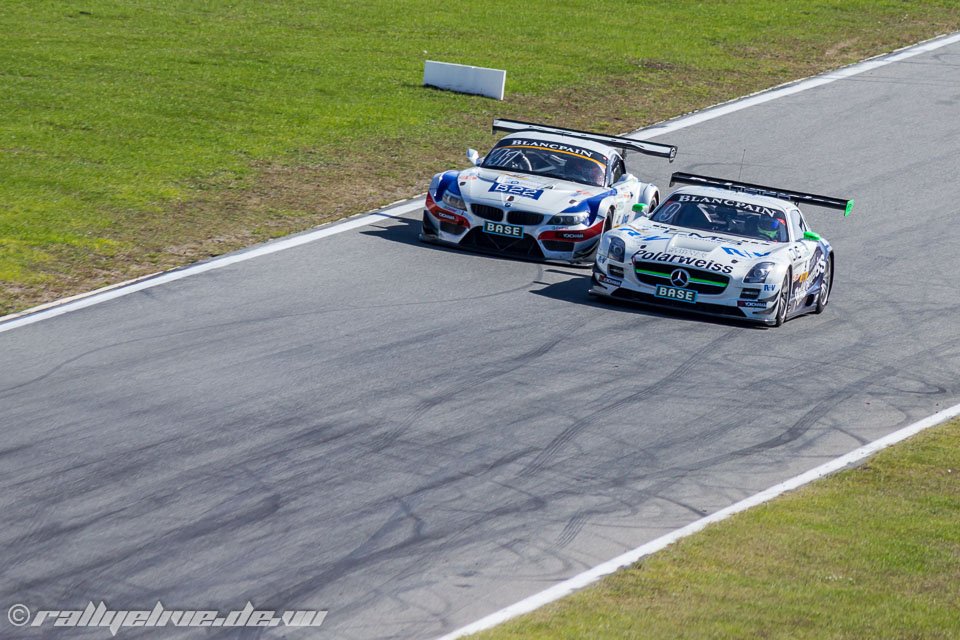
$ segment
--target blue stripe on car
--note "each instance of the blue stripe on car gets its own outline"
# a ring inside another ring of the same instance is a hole
[[[567,208],[559,213],[578,213],[589,212],[590,216],[588,220],[588,224],[592,224],[596,220],[598,213],[600,204],[603,199],[617,193],[616,189],[612,189],[607,191],[585,199]]]
[[[435,200],[439,201],[447,191],[457,196],[461,196],[461,194],[458,182],[459,172],[454,170],[453,170],[442,173],[438,185],[435,196]]]

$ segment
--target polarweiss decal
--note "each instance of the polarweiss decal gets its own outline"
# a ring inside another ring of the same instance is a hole
[[[648,252],[642,251],[635,254],[634,258],[638,260],[653,261],[684,265],[727,274],[732,273],[733,265],[726,265],[710,260],[668,253],[658,252]]]

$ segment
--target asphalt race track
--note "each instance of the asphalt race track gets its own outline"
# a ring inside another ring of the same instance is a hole
[[[240,609],[250,599],[258,608],[330,610],[320,630],[121,630],[125,638],[428,638],[448,631],[960,400],[960,204],[960,43],[930,53],[705,122],[657,139],[680,146],[676,164],[643,157],[631,169],[665,187],[671,170],[684,169],[812,192],[857,198],[853,216],[808,207],[806,219],[836,247],[836,279],[829,309],[771,330],[597,302],[587,296],[589,270],[505,260],[418,244],[419,212],[185,279],[0,334],[0,567],[0,605],[67,610],[104,599],[111,608]],[[109,637],[101,630],[19,629],[0,619],[2,638]]]

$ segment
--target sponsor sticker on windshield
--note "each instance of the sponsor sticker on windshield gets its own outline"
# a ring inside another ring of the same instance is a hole
[[[520,185],[499,183],[494,183],[489,190],[491,192],[496,192],[519,196],[536,200],[543,194],[543,190],[524,187]]]
[[[510,138],[499,142],[496,148],[511,147],[523,147],[535,149],[543,149],[549,151],[555,151],[584,157],[605,164],[607,160],[606,156],[597,152],[589,150],[579,146],[575,146],[563,143],[522,138]]]
[[[783,212],[779,209],[718,197],[694,195],[690,194],[681,194],[675,197],[677,202],[689,202],[733,207],[741,210],[764,214],[772,216],[783,216]]]

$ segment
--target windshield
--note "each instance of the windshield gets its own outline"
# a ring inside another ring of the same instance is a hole
[[[699,230],[706,230],[771,242],[788,242],[788,237],[785,213],[780,209],[722,198],[687,194],[675,194],[654,211],[651,217],[653,221]]]
[[[517,138],[509,138],[502,141],[487,155],[482,164],[484,168],[501,169],[543,176],[595,186],[604,186],[607,161],[607,157],[597,152],[568,144],[547,141]]]

